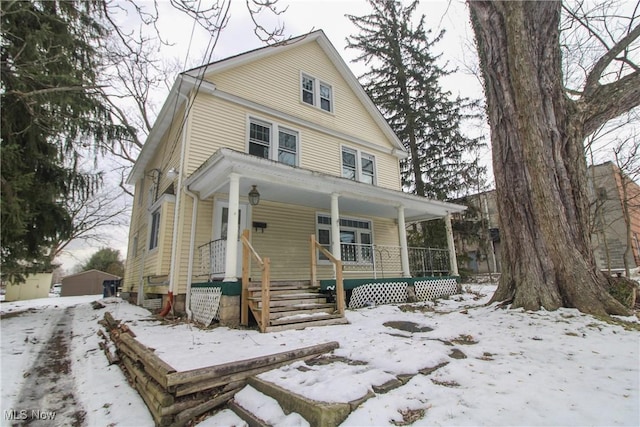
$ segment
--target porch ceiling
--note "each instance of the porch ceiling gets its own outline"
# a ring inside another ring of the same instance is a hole
[[[198,194],[201,199],[207,199],[215,193],[229,193],[229,175],[236,172],[240,177],[240,196],[248,195],[252,185],[256,185],[262,200],[305,206],[321,210],[330,210],[331,193],[339,194],[339,208],[341,212],[357,215],[397,218],[397,207],[404,206],[406,222],[442,218],[448,213],[461,212],[467,208],[463,206],[425,198],[402,192],[353,181],[343,178],[291,166],[228,149],[222,148],[209,158],[205,163],[186,179],[185,185],[189,190]]]

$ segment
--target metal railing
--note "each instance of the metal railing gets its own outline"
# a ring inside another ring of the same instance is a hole
[[[200,272],[199,276],[204,276],[211,278],[216,275],[223,275],[225,271],[226,253],[226,239],[219,239],[217,240],[211,241],[198,247],[198,249],[200,260]]]
[[[402,275],[402,270],[400,250],[400,246],[347,243],[341,243],[341,255],[344,272],[370,272],[374,278],[397,277]],[[449,261],[449,253],[447,249],[408,247],[410,273],[412,277],[448,275],[450,266]],[[210,278],[224,274],[226,254],[226,240],[218,239],[199,246],[200,262],[200,275]],[[322,252],[319,256],[320,261],[328,261],[327,257]]]
[[[371,272],[374,278],[394,277],[402,275],[401,246],[341,243],[341,256],[345,272]],[[412,277],[448,275],[450,266],[448,249],[409,247],[408,252],[410,271]]]

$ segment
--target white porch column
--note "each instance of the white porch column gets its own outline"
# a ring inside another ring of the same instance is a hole
[[[447,215],[444,217],[446,230],[447,240],[450,262],[450,275],[455,276],[459,276],[454,240],[451,222],[451,216],[448,212]]]
[[[341,260],[341,253],[340,230],[339,202],[338,202],[339,194],[333,192],[331,195],[331,252],[335,258]],[[334,267],[335,270],[335,264]]]
[[[240,175],[232,172],[229,176],[229,199],[228,214],[225,263],[225,273],[224,282],[237,281],[237,263],[238,231],[239,193],[239,183]]]
[[[408,248],[405,223],[404,206],[397,206],[398,216],[398,228],[400,243],[400,250],[401,264],[403,277],[411,277],[410,270],[408,252]]]

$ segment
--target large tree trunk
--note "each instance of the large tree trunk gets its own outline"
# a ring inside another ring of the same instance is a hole
[[[585,118],[577,104],[566,97],[562,85],[559,25],[561,6],[559,2],[509,2],[469,1],[484,79],[493,153],[493,164],[500,220],[503,270],[493,301],[512,301],[512,307],[522,307],[528,310],[574,307],[586,313],[599,314],[626,314],[625,308],[611,297],[604,288],[605,279],[597,269],[590,244],[586,165],[583,144],[585,133]]]

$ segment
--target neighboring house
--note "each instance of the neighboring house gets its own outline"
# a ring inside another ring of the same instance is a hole
[[[273,308],[286,282],[291,289],[298,287],[297,296],[313,293],[303,282],[330,288],[343,286],[349,290],[353,307],[357,285],[392,282],[398,287],[397,295],[406,295],[408,285],[413,285],[412,272],[458,275],[454,255],[445,267],[426,265],[427,251],[407,248],[405,226],[411,222],[445,217],[466,208],[402,192],[399,163],[408,153],[323,32],[317,31],[285,42],[255,50],[182,73],[173,86],[127,181],[135,188],[126,271],[123,286],[124,296],[141,303],[173,299],[175,310],[186,311],[205,324],[215,317],[228,324],[247,323],[247,303],[262,330],[274,330],[276,313],[266,317],[260,308],[270,296]],[[247,277],[272,287],[270,295],[253,285],[240,298],[243,267]],[[242,255],[249,244],[268,267]],[[317,293],[311,302],[298,302],[299,308],[320,305]],[[377,295],[359,296],[361,303],[377,301]],[[308,318],[329,317],[339,306]],[[312,238],[330,252],[329,256],[310,243]],[[247,230],[246,244],[239,238]],[[343,264],[332,262],[331,255]]]
[[[597,266],[602,270],[617,272],[624,272],[624,256],[627,245],[627,229],[623,208],[625,199],[620,171],[611,161],[597,165],[593,165],[588,168],[588,187],[591,206],[591,241]],[[458,202],[475,209],[478,214],[477,221],[486,221],[497,262],[497,271],[499,271],[500,252],[497,208],[495,190],[467,196],[465,202]],[[626,259],[631,270],[640,266],[640,185],[626,178],[626,195],[631,227],[631,250]],[[484,258],[478,255],[483,252],[476,241],[470,242],[457,233],[456,240],[459,252],[467,254],[467,263],[463,266],[475,272],[486,272],[491,266],[491,252]],[[477,262],[480,257],[483,262]]]
[[[620,169],[613,162],[607,162],[602,164],[590,166],[588,172],[590,198],[592,210],[592,245],[597,265],[602,270],[610,270],[614,272],[624,272],[624,259],[627,246],[627,224],[625,220],[624,210],[625,198],[629,211],[631,235],[631,249],[627,255],[627,262],[630,269],[640,266],[640,186],[620,173]],[[623,185],[623,175],[625,180],[626,194]]]
[[[459,258],[463,259],[462,267],[473,273],[493,273],[500,272],[500,244],[499,221],[495,189],[467,196],[455,202],[467,206],[468,210],[462,214],[457,214],[454,218],[454,230],[457,252],[465,256]]]
[[[64,297],[69,296],[92,295],[103,295],[104,286],[103,285],[104,281],[116,281],[122,278],[112,274],[94,269],[64,277],[61,281],[62,284],[60,296]]]
[[[37,273],[25,277],[25,283],[17,283],[5,282],[6,288],[5,301],[17,301],[41,298],[48,298],[53,275],[52,273]]]

